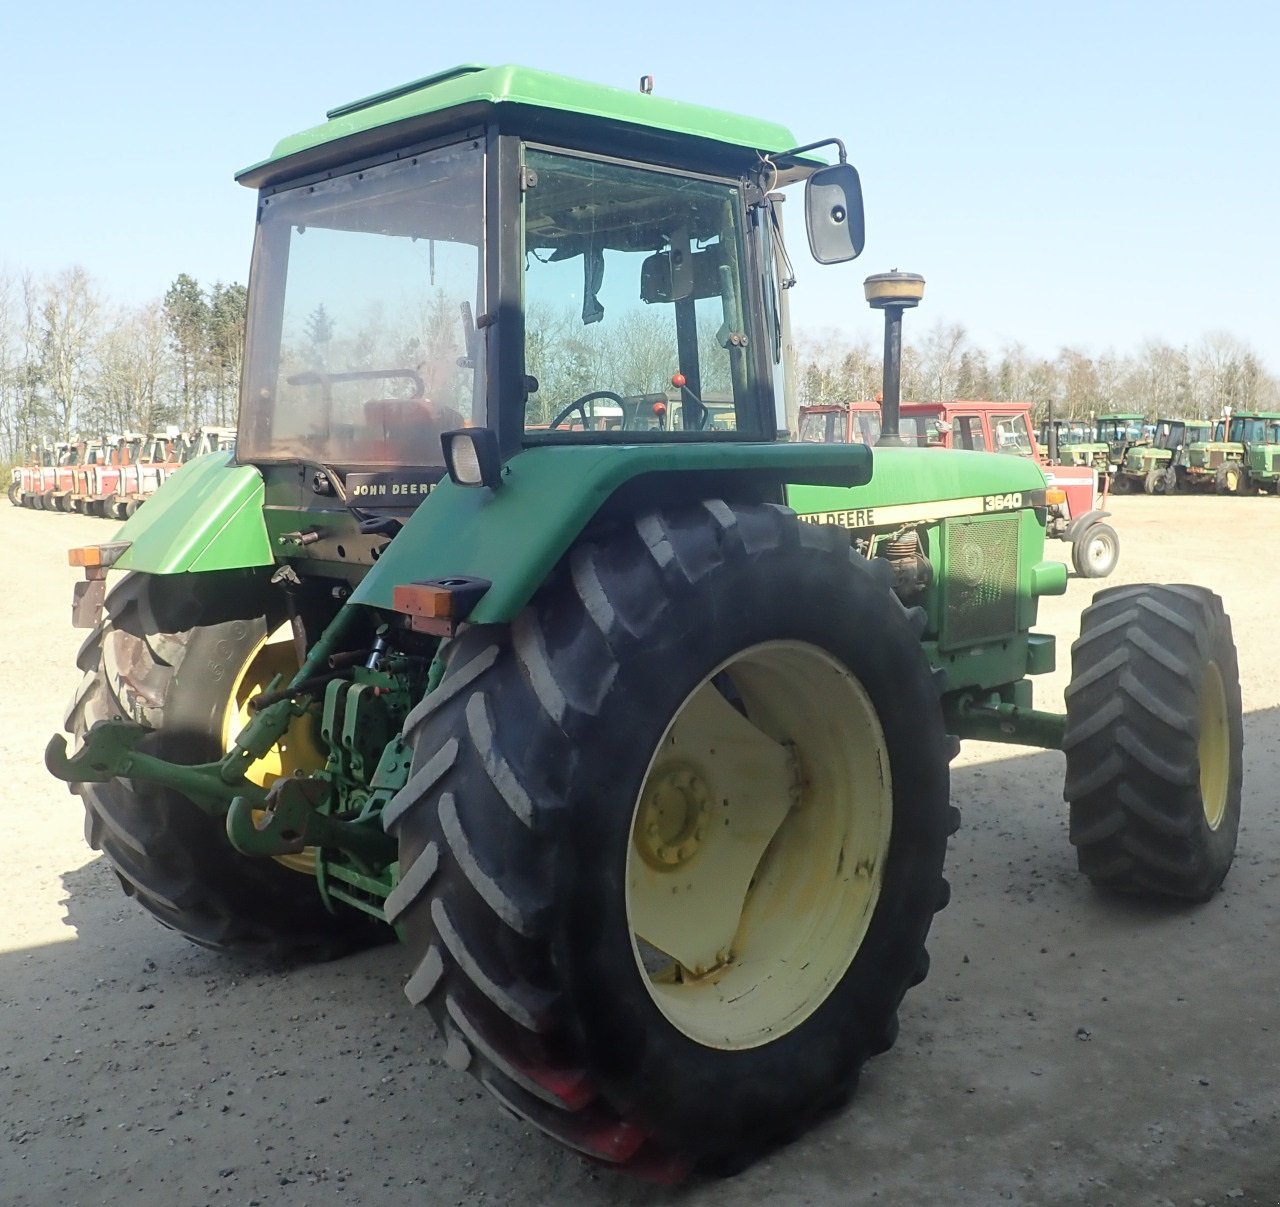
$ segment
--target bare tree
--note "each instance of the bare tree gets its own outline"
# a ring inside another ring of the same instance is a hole
[[[904,396],[920,400],[944,400],[959,397],[960,363],[969,343],[966,331],[961,324],[938,322],[928,331],[918,345],[913,340],[911,346],[915,351],[916,367],[912,375],[914,379],[908,391],[906,366],[904,358]]]
[[[46,384],[60,436],[68,441],[75,437],[77,403],[93,371],[93,357],[98,335],[100,304],[98,292],[85,269],[77,265],[51,278],[40,290],[40,357],[43,380]]]
[[[116,315],[100,339],[97,352],[98,371],[92,392],[95,421],[93,430],[102,434],[152,433],[175,418],[172,364],[167,345],[168,332],[160,302],[153,302],[142,307]]]

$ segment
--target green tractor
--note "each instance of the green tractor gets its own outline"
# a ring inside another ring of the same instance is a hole
[[[1244,463],[1248,485],[1253,488],[1280,494],[1280,412],[1258,411],[1243,426],[1242,438],[1245,450]]]
[[[1093,428],[1073,422],[1055,420],[1046,425],[1046,439],[1043,445],[1047,448],[1057,447],[1057,464],[1069,466],[1090,466],[1099,471],[1100,475],[1106,476],[1109,467],[1107,442],[1097,438]],[[1056,439],[1056,446],[1050,442],[1050,437]]]
[[[1161,419],[1157,421],[1155,435],[1151,443],[1135,445],[1126,452],[1124,460],[1115,470],[1114,486],[1117,491],[1140,489],[1149,494],[1167,494],[1176,492],[1187,463],[1188,450],[1193,444],[1206,441],[1211,434],[1212,422],[1203,420]]]
[[[925,976],[931,918],[948,900],[943,855],[959,816],[949,799],[949,763],[966,737],[1064,750],[1072,836],[1084,874],[1106,888],[1182,901],[1210,898],[1232,865],[1241,802],[1241,704],[1230,624],[1216,595],[1197,587],[1120,587],[1100,593],[1085,614],[1065,716],[1033,709],[1029,676],[1054,668],[1054,639],[1034,631],[1038,597],[1065,590],[1066,566],[1045,556],[1046,478],[1020,458],[896,447],[901,311],[919,297],[920,278],[888,273],[866,287],[887,318],[886,422],[879,446],[777,442],[785,288],[792,285],[776,190],[803,185],[807,243],[820,263],[848,261],[862,249],[861,187],[839,141],[800,146],[778,125],[522,69],[465,66],[342,107],[239,176],[259,197],[239,429],[234,448],[187,463],[110,542],[72,551],[85,678],[45,764],[83,798],[88,835],[141,906],[192,941],[230,952],[326,956],[395,935],[408,951],[407,998],[439,1027],[448,1064],[471,1073],[508,1110],[589,1159],[651,1177],[736,1169],[843,1105],[865,1061],[894,1043],[902,996]]]
[[[1211,439],[1191,445],[1188,450],[1186,468],[1181,480],[1190,488],[1214,489],[1218,494],[1237,495],[1255,489],[1274,489],[1280,469],[1280,447],[1280,412],[1260,411],[1242,411],[1215,423]]]

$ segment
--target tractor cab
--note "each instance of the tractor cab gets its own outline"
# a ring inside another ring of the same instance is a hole
[[[1100,416],[1097,421],[1095,431],[1095,444],[1106,446],[1106,462],[1111,469],[1123,463],[1125,456],[1130,448],[1146,442],[1147,438],[1144,432],[1144,416],[1139,413],[1113,413]]]
[[[527,449],[555,446],[773,441],[776,432],[773,375],[782,358],[780,275],[783,250],[771,192],[807,181],[810,243],[824,263],[849,258],[861,247],[861,195],[851,165],[824,166],[772,123],[732,119],[650,95],[572,84],[529,69],[463,67],[332,111],[330,124],[281,143],[270,160],[239,175],[261,195],[250,295],[245,371],[236,461],[258,467],[267,480],[268,509],[299,463],[318,468],[327,491],[374,511],[411,512],[447,473],[446,438],[497,467]],[[396,154],[385,153],[386,120],[403,112]]]

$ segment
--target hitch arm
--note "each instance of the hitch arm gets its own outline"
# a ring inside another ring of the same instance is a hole
[[[80,749],[73,755],[68,755],[65,735],[58,734],[51,738],[45,750],[45,765],[51,774],[68,782],[105,782],[117,777],[132,777],[161,784],[185,795],[204,811],[216,816],[224,815],[236,797],[244,797],[262,803],[266,792],[256,785],[242,781],[230,783],[225,780],[226,761],[191,765],[176,764],[138,750],[137,746],[151,731],[126,720],[101,720],[89,730]],[[239,754],[239,747],[229,757]]]

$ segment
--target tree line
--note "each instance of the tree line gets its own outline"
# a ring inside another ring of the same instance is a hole
[[[902,358],[902,398],[915,401],[962,399],[1031,402],[1039,420],[1052,408],[1056,417],[1084,419],[1110,411],[1137,412],[1148,417],[1218,417],[1223,410],[1280,409],[1280,381],[1267,372],[1249,345],[1225,332],[1208,333],[1189,348],[1151,339],[1132,352],[1092,354],[1080,348],[1064,346],[1052,357],[1038,357],[1016,342],[1005,346],[996,355],[974,344],[961,324],[940,322],[913,339],[904,338]],[[873,398],[882,387],[882,346],[867,339],[851,340],[834,332],[819,336],[805,335],[797,340],[797,385],[801,406]]]
[[[131,308],[113,305],[100,285],[80,266],[46,277],[0,273],[0,463],[21,461],[32,448],[75,439],[235,422],[245,325],[246,288],[238,283],[205,285],[181,273],[160,298]],[[1149,416],[1217,416],[1225,406],[1236,410],[1280,408],[1280,385],[1248,345],[1225,332],[1207,334],[1191,347],[1153,340],[1128,353],[1063,347],[1052,357],[1037,356],[1015,342],[993,353],[975,344],[961,324],[940,322],[904,341],[902,397],[921,401],[957,398],[1029,401],[1041,418],[1051,405],[1057,416],[1082,418],[1112,410],[1135,411]],[[530,352],[543,375],[542,409],[550,406],[559,385],[576,396],[580,382],[619,389],[619,374],[638,383],[636,392],[658,388],[643,382],[665,380],[668,354],[640,316],[607,340],[584,341],[572,324],[550,315],[530,316]],[[797,338],[795,380],[801,406],[874,398],[881,385],[880,341],[827,332],[802,334]],[[307,338],[328,343],[329,331],[308,328]],[[308,321],[325,325],[323,313]]]
[[[208,424],[235,424],[245,324],[245,287],[239,283],[203,285],[185,272],[177,277],[161,298],[133,307],[115,305],[85,269],[77,266],[47,277],[0,272],[0,462],[17,463],[33,449],[61,441],[160,431],[173,424],[186,432]]]

